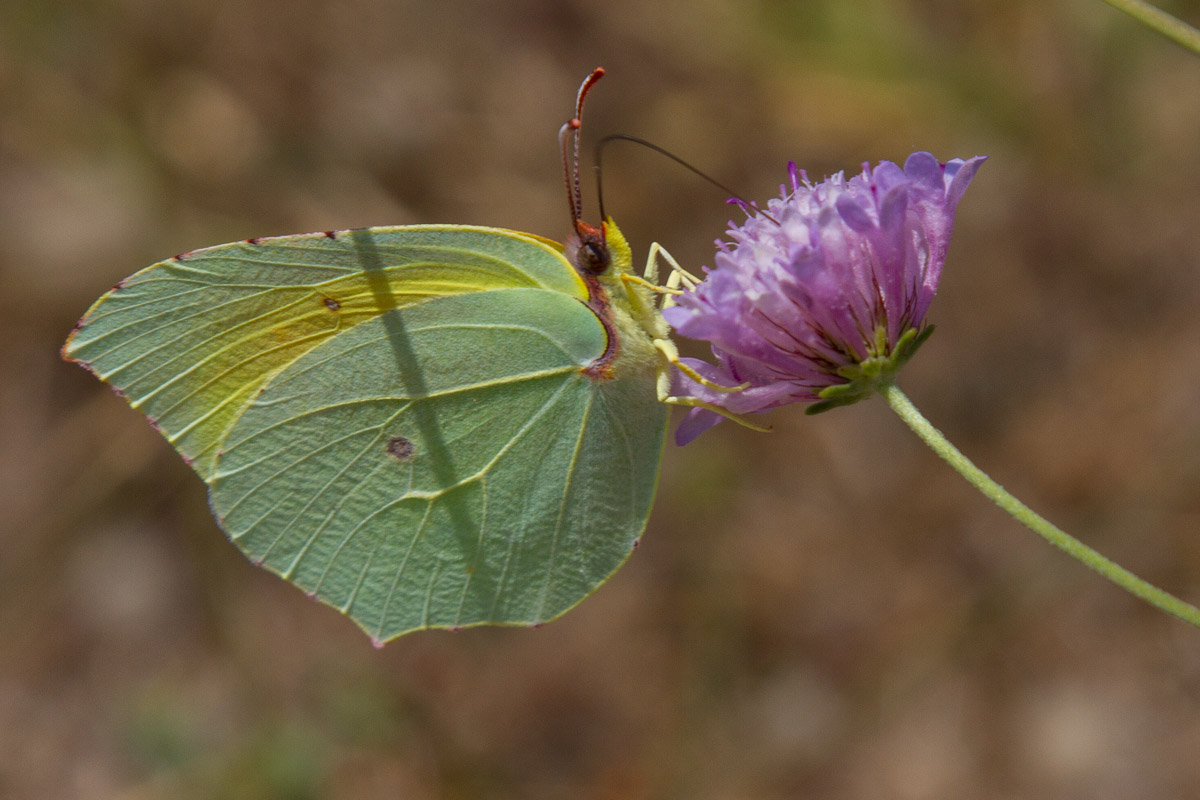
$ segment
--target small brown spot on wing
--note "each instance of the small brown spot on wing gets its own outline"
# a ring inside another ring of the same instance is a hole
[[[414,451],[414,446],[412,442],[405,437],[397,436],[391,438],[388,442],[386,448],[388,454],[397,460],[403,462],[409,461],[413,457]]]
[[[323,232],[326,237],[330,239],[336,239],[338,231],[325,231]]]
[[[324,297],[322,300],[323,305],[332,312],[340,311],[341,305],[336,299],[329,297]]]

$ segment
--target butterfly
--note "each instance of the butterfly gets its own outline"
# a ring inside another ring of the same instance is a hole
[[[457,225],[378,227],[253,239],[187,252],[148,267],[117,284],[88,310],[63,346],[63,357],[83,365],[144,414],[205,482],[216,521],[247,557],[351,618],[378,644],[417,629],[497,624],[537,625],[565,613],[597,588],[625,561],[642,536],[655,494],[670,404],[696,405],[699,401],[671,395],[672,368],[702,379],[680,361],[659,308],[694,280],[655,244],[642,275],[634,274],[630,247],[610,218],[597,227],[581,221],[578,155],[584,97],[604,70],[598,69],[580,86],[574,117],[559,131],[574,225],[565,244],[506,229]],[[657,286],[660,256],[673,266],[666,287]]]

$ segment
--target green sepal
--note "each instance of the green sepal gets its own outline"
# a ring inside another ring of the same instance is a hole
[[[847,382],[827,387],[817,395],[822,399],[805,410],[810,415],[822,413],[837,407],[853,404],[874,394],[880,387],[893,381],[896,374],[903,365],[907,363],[934,330],[934,325],[929,325],[922,329],[910,328],[904,332],[889,353],[871,356],[859,363],[840,367],[836,373]],[[886,332],[882,328],[875,331],[879,351],[886,351]]]
[[[810,406],[805,409],[805,413],[808,415],[814,415],[826,412],[845,404],[829,401],[821,401]]]
[[[929,324],[919,331],[910,328],[899,340],[891,358],[894,364],[893,371],[897,371],[905,365],[935,330],[935,325]]]

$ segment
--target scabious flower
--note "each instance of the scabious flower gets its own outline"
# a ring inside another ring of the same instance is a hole
[[[749,386],[734,392],[715,391],[679,373],[673,391],[737,415],[760,412],[793,402],[811,402],[810,413],[864,399],[892,377],[932,330],[922,322],[938,286],[957,205],[985,156],[939,163],[930,153],[914,152],[902,168],[886,160],[848,180],[840,173],[815,186],[790,163],[790,185],[762,211],[747,207],[748,220],[729,229],[730,242],[719,242],[714,268],[705,270],[708,276],[663,313],[679,335],[710,342],[717,364],[683,359],[705,379],[724,386]],[[708,408],[693,408],[676,433],[676,442],[684,445],[723,418]]]

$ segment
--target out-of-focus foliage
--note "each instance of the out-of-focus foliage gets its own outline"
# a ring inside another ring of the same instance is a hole
[[[1200,582],[1200,231],[1200,62],[1101,3],[890,1],[453,2],[75,2],[8,4],[0,13],[0,553],[0,796],[122,798],[1088,797],[1185,796],[1200,783],[1200,637],[1046,548],[937,464],[877,400],[816,418],[781,411],[769,436],[724,425],[685,450],[668,450],[658,506],[643,545],[624,570],[573,614],[541,629],[415,635],[376,652],[347,620],[248,564],[211,523],[201,483],[134,411],[55,352],[76,318],[115,280],[174,252],[249,236],[419,221],[501,225],[561,238],[568,222],[554,139],[581,77],[598,64],[610,70],[589,107],[588,134],[631,132],[669,147],[752,198],[773,197],[792,158],[817,176],[926,148],[943,158],[991,155],[963,204],[932,321],[940,329],[904,372],[903,387],[969,456],[1054,521],[1164,588],[1195,600]],[[732,209],[709,187],[654,155],[618,144],[606,159],[606,202],[641,253],[656,238],[689,268],[706,263]],[[1197,23],[1200,4],[1180,1],[1171,10]]]

